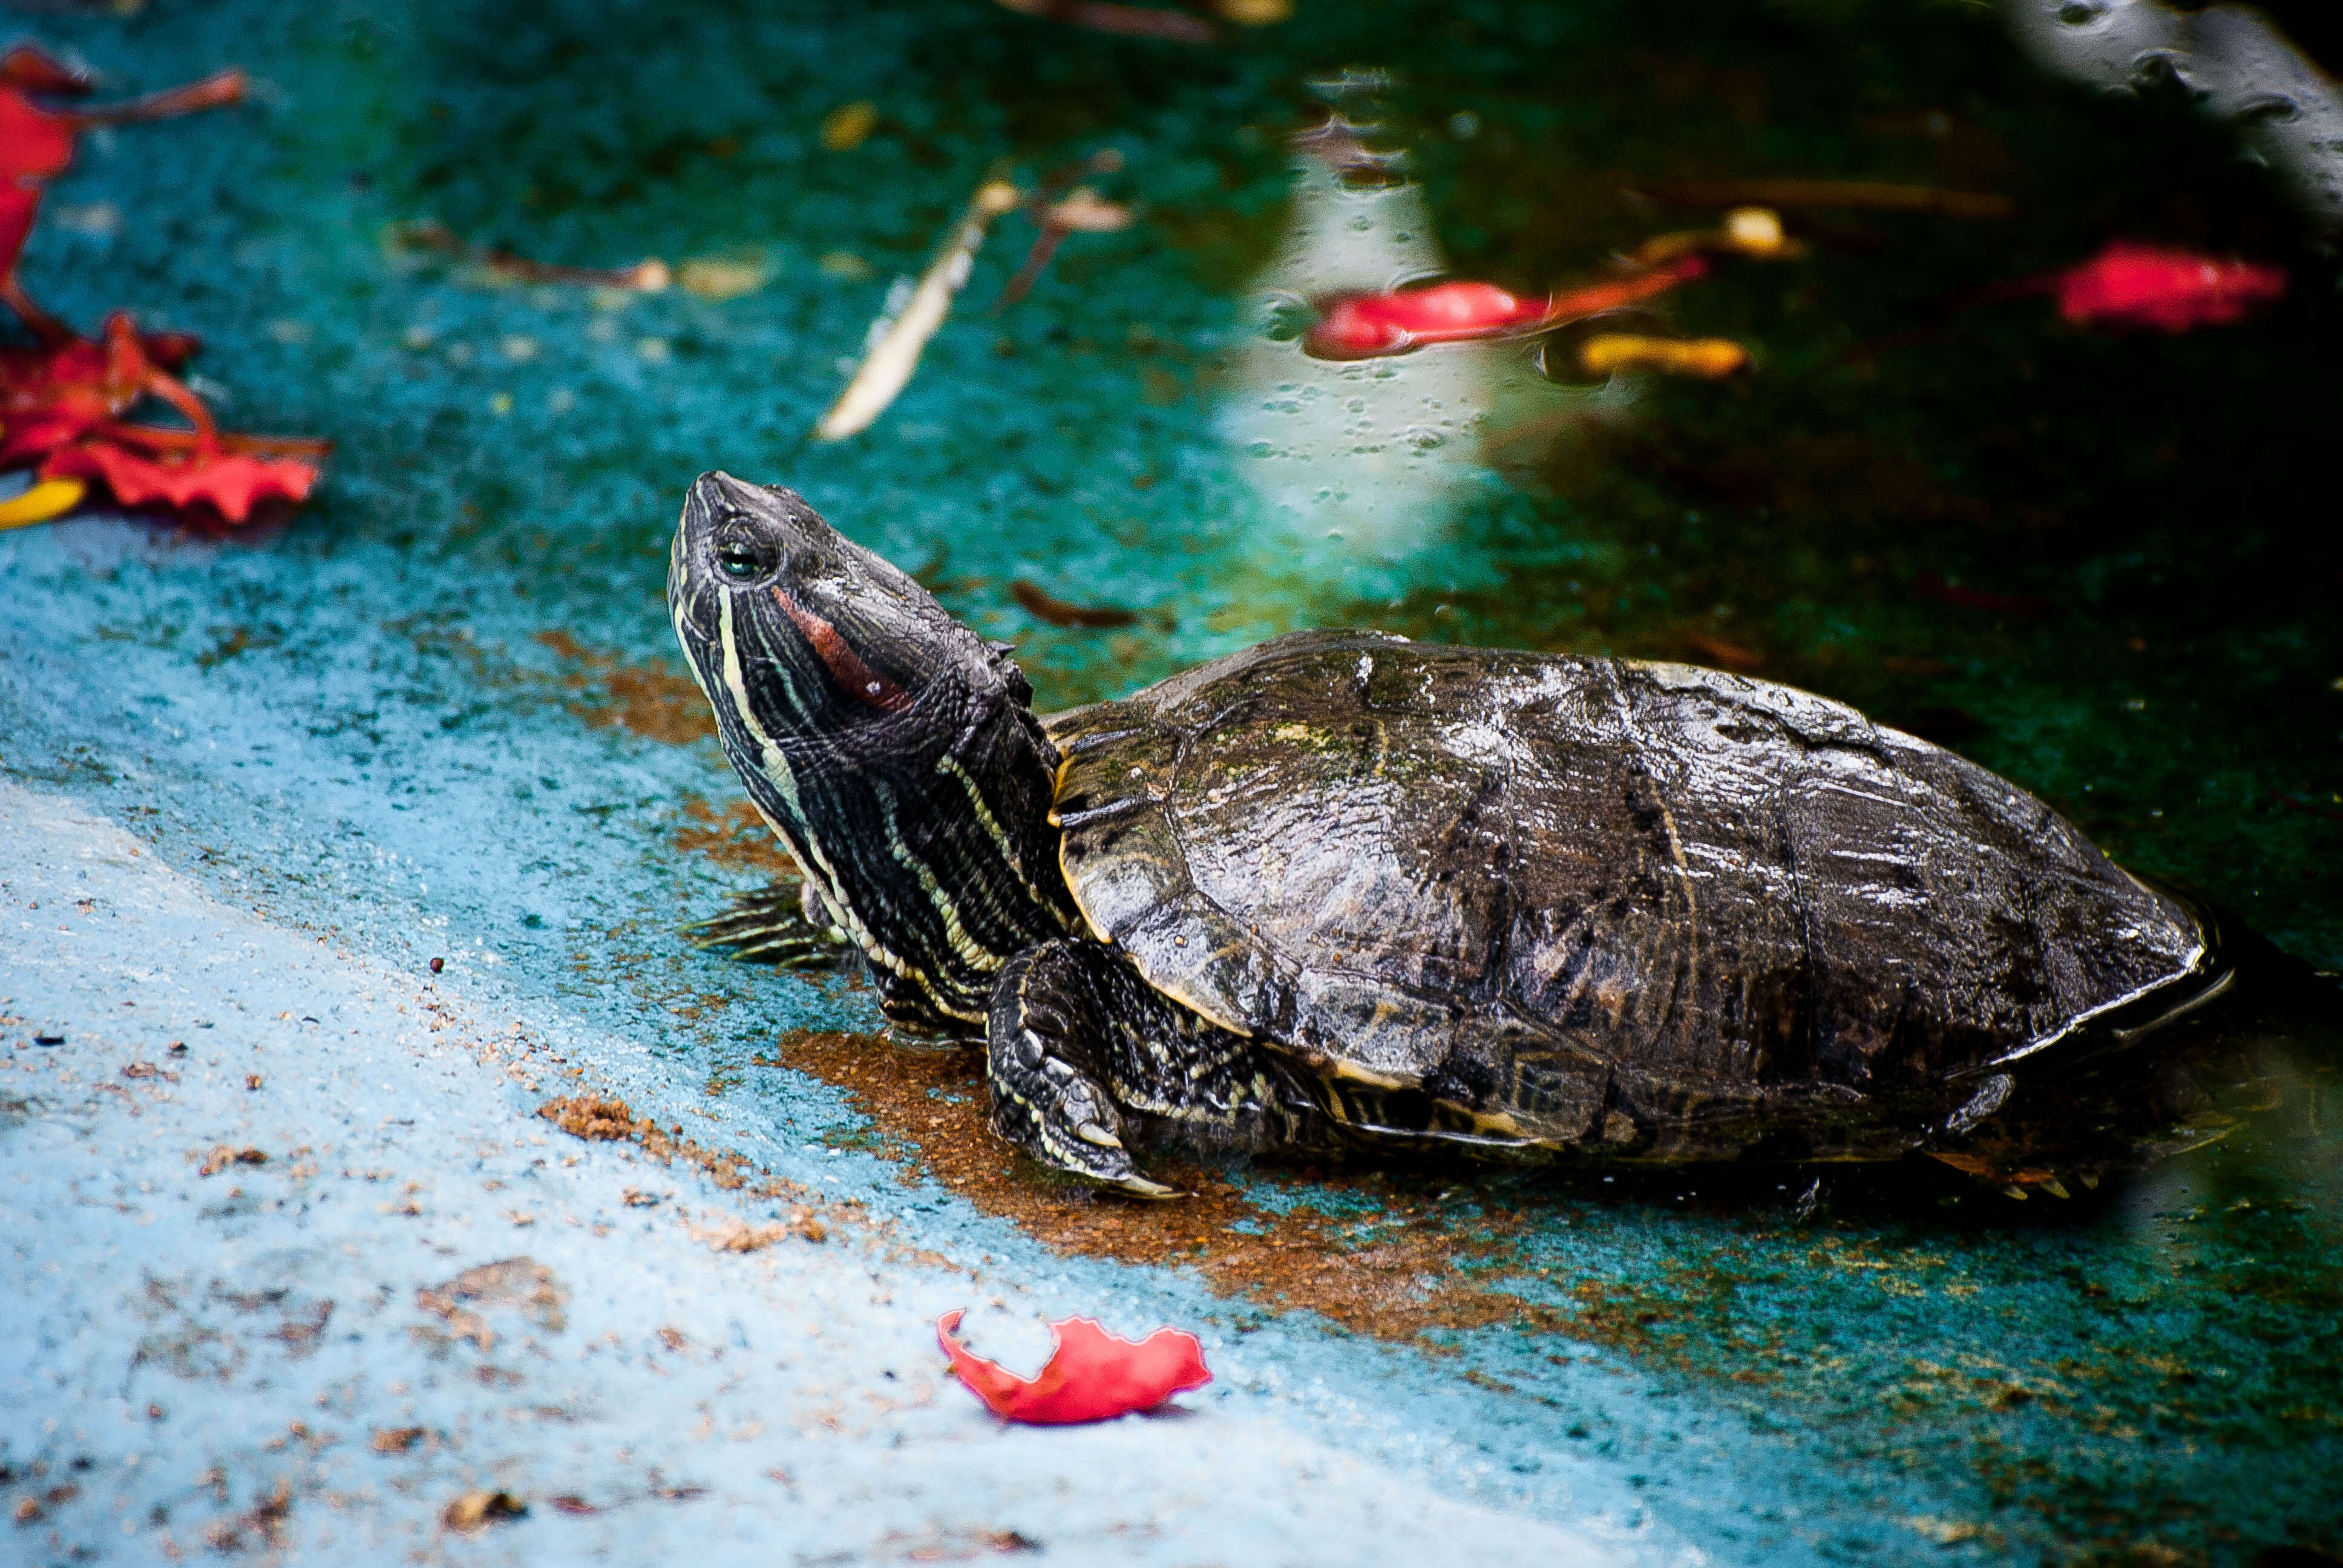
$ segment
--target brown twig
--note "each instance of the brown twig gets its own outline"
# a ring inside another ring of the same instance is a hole
[[[991,314],[998,315],[1024,297],[1039,279],[1070,230],[1044,223],[1020,267],[1005,286],[990,308]]]
[[[1053,220],[1061,197],[1083,176],[1118,173],[1124,166],[1124,157],[1117,149],[1106,148],[1042,176],[1031,196],[1022,205],[1040,230],[1023,262],[991,306],[990,312],[996,315],[1021,300],[1035,285],[1066,236],[1081,226]]]
[[[431,251],[482,266],[492,273],[518,282],[625,288],[643,292],[660,292],[671,279],[667,265],[654,256],[625,268],[589,268],[539,262],[501,247],[485,247],[469,245],[436,219],[400,225],[393,231],[396,242],[409,248]]]
[[[1131,36],[1150,37],[1202,46],[1218,44],[1220,33],[1209,21],[1185,12],[1116,4],[1109,0],[996,0],[1005,9],[1090,30]]]
[[[76,334],[33,303],[12,271],[0,277],[0,304],[5,304],[21,318],[45,348],[53,348],[75,339]]]
[[[1965,218],[1991,219],[2010,216],[2015,204],[1999,193],[1958,191],[1909,184],[1799,178],[1752,178],[1735,180],[1656,182],[1636,187],[1640,193],[1664,203],[1684,206],[1845,208],[1937,214]]]
[[[249,77],[242,69],[231,67],[196,82],[119,104],[71,111],[65,116],[75,130],[156,120],[239,103],[246,97]]]
[[[1134,625],[1139,618],[1135,612],[1117,607],[1096,607],[1077,605],[1056,598],[1031,582],[1021,579],[1011,585],[1011,595],[1018,604],[1039,618],[1053,626],[1111,628]]]

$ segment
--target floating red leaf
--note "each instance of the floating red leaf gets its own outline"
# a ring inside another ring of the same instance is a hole
[[[1057,1344],[1040,1374],[1029,1381],[967,1351],[954,1335],[963,1313],[955,1310],[937,1321],[938,1340],[958,1378],[1002,1419],[1031,1424],[1067,1424],[1105,1420],[1157,1408],[1179,1392],[1201,1387],[1212,1380],[1196,1337],[1166,1326],[1136,1343],[1111,1334],[1093,1320],[1077,1316],[1051,1324]]]
[[[1458,280],[1383,294],[1342,296],[1324,303],[1322,314],[1305,338],[1305,351],[1321,358],[1356,359],[1400,354],[1431,344],[1474,340],[1540,331],[1640,302],[1705,274],[1709,265],[1703,256],[1690,256],[1637,276],[1540,298],[1524,299],[1490,284]]]
[[[0,437],[0,468],[28,462],[124,411],[144,396],[156,373],[146,347],[126,316],[116,312],[105,323],[103,342],[86,340],[68,332],[37,347],[0,348],[0,421],[5,421],[5,437]]]
[[[2089,261],[2058,274],[2054,281],[2061,314],[2067,321],[2089,326],[2146,328],[2171,333],[2240,320],[2256,306],[2283,297],[2288,278],[2282,268],[2212,257],[2182,249],[2117,240]]]
[[[1484,283],[1455,281],[1393,293],[1341,297],[1331,303],[1309,336],[1309,351],[1322,357],[1363,357],[1401,352],[1423,344],[1485,337],[1539,323],[1545,317],[1544,301],[1524,301],[1504,290]]]

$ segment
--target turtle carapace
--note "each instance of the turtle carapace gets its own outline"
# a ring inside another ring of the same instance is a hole
[[[674,625],[748,793],[803,872],[802,909],[755,905],[720,936],[802,953],[825,931],[867,953],[895,1023],[984,1043],[997,1131],[1049,1166],[1137,1192],[1160,1192],[1132,1157],[1153,1141],[1254,1149],[1423,1143],[1632,1161],[1894,1159],[1914,1150],[1953,1151],[2027,1092],[2030,1075],[2189,1004],[2223,982],[2209,927],[2188,906],[2129,877],[2040,800],[1951,753],[1800,690],[1689,666],[1425,645],[1368,631],[1312,631],[1274,639],[1117,700],[1042,718],[1007,647],[979,638],[901,570],[837,534],[795,493],[708,474],[692,487],[673,546],[669,592]]]

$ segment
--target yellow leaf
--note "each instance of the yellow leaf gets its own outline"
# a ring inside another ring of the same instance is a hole
[[[48,521],[71,510],[84,499],[88,487],[79,479],[53,479],[36,483],[22,493],[0,503],[0,530]]]
[[[1711,379],[1731,375],[1748,365],[1749,354],[1741,345],[1725,339],[1710,338],[1684,340],[1621,334],[1604,334],[1588,338],[1580,350],[1581,364],[1589,375],[1603,376],[1624,370],[1648,370]]]
[[[832,152],[849,151],[860,145],[877,126],[879,113],[876,104],[867,100],[850,103],[832,111],[821,123],[820,136],[823,146]]]

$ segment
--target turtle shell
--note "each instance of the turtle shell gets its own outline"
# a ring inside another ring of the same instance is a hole
[[[1314,632],[1282,638],[1051,723],[1063,757],[1055,796],[1064,877],[1095,935],[1120,947],[1153,987],[1222,1027],[1260,1038],[1363,1092],[1417,1091],[1491,1134],[1546,1143],[1668,1141],[1665,1157],[1732,1152],[1754,1141],[1768,1110],[1910,1101],[1944,1110],[1993,1091],[1990,1072],[2201,970],[2208,939],[2188,910],[2117,869],[2075,829],[2029,794],[1949,752],[1795,689],[1692,667],[1421,645],[1376,634]]]

